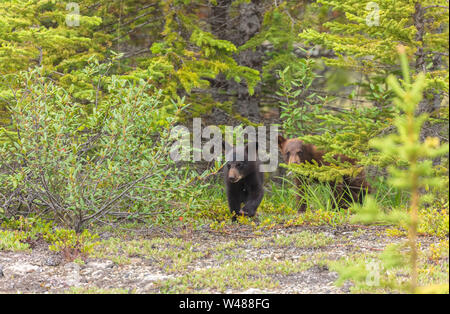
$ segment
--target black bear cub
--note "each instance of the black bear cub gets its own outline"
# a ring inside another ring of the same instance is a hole
[[[227,160],[229,160],[224,167],[224,175],[227,197],[230,210],[233,215],[232,220],[235,221],[237,215],[244,215],[252,218],[256,213],[256,211],[262,200],[264,194],[263,185],[263,174],[260,170],[260,162],[257,158],[256,150],[249,158],[248,145],[246,145],[243,151],[243,158],[237,158],[239,151],[234,147],[227,155]],[[257,150],[257,144],[255,147]]]

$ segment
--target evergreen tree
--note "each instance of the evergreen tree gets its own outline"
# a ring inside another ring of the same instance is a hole
[[[448,25],[449,21],[448,10],[448,1],[442,0],[435,1],[391,0],[375,2],[370,1],[342,0],[317,0],[318,3],[337,12],[342,16],[337,19],[323,24],[327,31],[321,31],[309,29],[300,34],[300,38],[309,42],[326,46],[335,52],[336,57],[325,59],[326,65],[346,68],[367,74],[370,88],[372,92],[379,88],[386,90],[383,82],[381,87],[374,87],[387,72],[398,71],[397,62],[396,46],[401,43],[405,48],[412,67],[415,73],[425,72],[427,80],[427,87],[425,99],[418,108],[419,112],[434,113],[435,118],[439,116],[441,103],[444,97],[448,97]],[[444,110],[444,117],[448,117],[448,105]]]
[[[404,45],[414,76],[421,72],[425,73],[426,83],[425,96],[417,109],[418,113],[428,112],[428,120],[422,130],[422,140],[429,134],[428,130],[432,129],[434,135],[439,135],[447,128],[441,124],[433,129],[430,124],[448,119],[448,105],[439,108],[448,96],[448,14],[443,14],[448,10],[446,1],[384,1],[380,2],[345,0],[317,0],[318,5],[331,11],[336,18],[323,24],[323,28],[308,28],[298,36],[307,43],[325,46],[334,52],[334,56],[325,56],[323,59],[326,65],[333,68],[341,68],[361,73],[363,77],[349,97],[360,96],[345,107],[330,106],[330,101],[322,103],[319,114],[315,110],[313,115],[317,122],[316,127],[307,135],[302,135],[302,139],[328,151],[327,158],[332,162],[332,154],[341,153],[357,159],[360,165],[374,165],[380,167],[399,162],[373,151],[369,144],[370,139],[391,132],[393,119],[399,109],[391,105],[392,94],[384,79],[389,72],[399,73],[396,48],[399,43]],[[291,166],[300,174],[314,176],[322,180],[334,180],[344,173],[357,173],[357,168],[343,165],[327,169],[311,165]]]
[[[145,79],[154,86],[154,91],[162,89],[166,97],[166,103],[176,96],[188,96],[187,101],[194,105],[210,106],[211,97],[191,97],[193,89],[207,89],[211,80],[221,73],[229,79],[239,82],[245,81],[247,90],[251,95],[259,79],[259,71],[238,64],[232,55],[238,50],[235,45],[226,40],[219,39],[209,31],[209,24],[202,20],[202,10],[206,1],[155,1],[150,3],[137,0],[105,1],[84,1],[74,9],[71,1],[32,0],[25,1],[0,1],[0,13],[7,18],[0,30],[0,40],[3,44],[0,48],[1,72],[3,80],[0,94],[3,105],[12,97],[9,76],[33,66],[43,66],[46,73],[84,102],[92,104],[105,93],[102,89],[104,82],[112,73],[118,73],[131,80]],[[107,73],[86,73],[86,64],[94,58],[101,62],[111,59],[116,60],[116,65]],[[71,18],[78,19],[76,24],[66,22]],[[73,15],[79,8],[79,15]]]
[[[357,208],[357,215],[353,217],[353,222],[372,223],[386,222],[396,224],[408,229],[409,235],[409,240],[406,247],[399,245],[389,245],[381,255],[382,269],[382,278],[379,282],[380,287],[387,286],[412,293],[428,292],[448,293],[448,284],[434,287],[420,287],[418,278],[419,245],[417,237],[419,221],[418,211],[423,202],[420,195],[421,189],[438,190],[445,188],[448,182],[434,172],[431,160],[437,156],[448,154],[449,144],[442,145],[437,137],[429,137],[422,143],[420,139],[420,131],[427,118],[426,113],[416,116],[417,108],[422,98],[426,83],[425,75],[421,72],[413,82],[410,76],[409,69],[404,47],[399,46],[403,76],[403,81],[399,81],[395,76],[391,75],[386,79],[395,94],[394,102],[401,112],[395,117],[396,132],[385,137],[375,139],[370,143],[384,154],[402,161],[402,168],[392,165],[388,167],[390,184],[402,190],[410,192],[409,210],[393,210],[387,213],[382,209],[372,197],[368,198],[363,206]],[[368,276],[366,267],[362,268],[356,264],[337,271],[341,274],[341,279],[352,279],[359,285],[364,285]],[[409,282],[400,281],[394,277],[385,275],[389,271],[394,271],[406,266],[409,268]]]

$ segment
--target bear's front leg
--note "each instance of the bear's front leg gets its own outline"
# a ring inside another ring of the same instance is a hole
[[[233,190],[231,187],[227,194],[228,203],[230,210],[231,214],[233,215],[232,217],[232,221],[236,221],[237,217],[240,213],[241,204],[242,202],[240,196],[240,194],[232,191]]]
[[[256,212],[256,211],[262,200],[264,194],[263,189],[262,187],[253,187],[249,192],[248,197],[241,211],[244,215],[251,217],[255,216]]]

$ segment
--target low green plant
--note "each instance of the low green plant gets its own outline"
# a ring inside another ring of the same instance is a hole
[[[27,234],[23,231],[11,230],[0,230],[0,251],[19,251],[28,250],[29,248],[29,244],[25,242],[28,238]]]
[[[275,261],[267,258],[256,261],[250,261],[234,260],[215,267],[191,271],[179,277],[156,283],[156,288],[163,293],[201,293],[205,291],[211,291],[224,293],[229,289],[247,289],[255,287],[259,289],[273,289],[279,286],[279,282],[271,275],[288,275],[292,273],[297,273],[305,270],[312,266],[314,263],[306,260],[299,260],[293,261],[289,260],[281,261]]]
[[[0,230],[0,250],[26,250],[30,248],[30,243],[37,240],[43,236],[52,232],[53,224],[40,218],[34,217],[30,217],[26,218],[20,215],[19,217],[5,218],[0,226],[4,230]]]
[[[444,207],[437,206],[437,202],[434,202],[434,204],[426,207],[419,208],[418,215],[418,220],[417,233],[420,235],[429,235],[438,237],[444,239],[448,237],[449,233],[449,216],[448,205]],[[396,225],[391,228],[386,230],[387,234],[391,236],[403,236],[408,234],[408,225]]]
[[[26,217],[20,216],[17,218],[6,219],[0,226],[6,230],[0,230],[0,250],[24,250],[30,247],[29,242],[43,239],[49,244],[48,248],[52,251],[61,252],[65,260],[70,261],[74,261],[78,259],[83,260],[93,252],[94,247],[100,243],[97,240],[100,236],[85,229],[80,234],[71,229],[61,229],[55,228],[54,224],[37,217]]]
[[[428,207],[428,206],[419,209],[418,216],[419,223],[418,221],[417,231],[419,234],[423,234],[436,236],[442,238],[448,238],[449,234],[449,209],[448,204],[439,207],[439,202],[435,201],[433,205]]]
[[[1,227],[6,229],[15,230],[22,232],[26,235],[27,239],[31,240],[35,240],[39,237],[49,233],[52,231],[53,225],[51,222],[43,220],[43,219],[35,217],[28,217],[20,216],[16,218],[12,217],[13,218],[6,219],[2,222]]]
[[[285,225],[288,226],[311,225],[312,226],[329,225],[334,227],[345,224],[348,224],[350,221],[351,214],[349,210],[340,210],[332,211],[324,209],[319,209],[313,211],[309,210],[293,219],[291,219],[285,222]]]
[[[428,256],[427,256],[430,261],[437,263],[439,260],[447,258],[448,260],[449,254],[449,241],[448,239],[444,239],[440,241],[441,242],[431,244],[428,250]]]
[[[332,238],[322,233],[316,233],[309,231],[304,231],[294,234],[284,235],[280,235],[273,238],[274,244],[278,246],[285,247],[291,247],[291,246],[303,248],[307,248],[311,247],[315,248],[319,247],[324,246],[332,242]]]
[[[100,243],[97,241],[99,237],[97,234],[92,234],[86,229],[78,235],[74,230],[60,229],[56,229],[54,232],[45,234],[43,238],[50,243],[49,248],[51,251],[58,252],[62,252],[63,258],[67,261],[73,261],[78,258],[85,259],[91,254],[92,254],[95,247]]]
[[[400,161],[388,168],[389,176],[388,183],[395,187],[408,192],[410,196],[408,211],[398,209],[388,212],[384,212],[374,198],[368,197],[363,206],[357,207],[357,214],[352,221],[365,223],[386,222],[400,226],[407,230],[409,240],[406,246],[390,246],[383,252],[382,257],[386,263],[383,266],[383,272],[407,267],[409,281],[399,281],[397,277],[388,278],[386,282],[380,282],[381,286],[395,286],[398,290],[414,293],[421,292],[424,288],[418,288],[418,268],[419,250],[417,236],[420,223],[419,218],[420,207],[432,195],[421,196],[421,190],[432,192],[445,189],[445,184],[448,180],[440,176],[437,176],[433,166],[432,159],[448,153],[448,145],[440,145],[438,138],[427,138],[422,142],[420,138],[420,133],[423,123],[428,119],[425,114],[416,115],[417,107],[422,99],[422,94],[425,87],[425,77],[424,73],[419,73],[413,83],[411,80],[407,59],[404,48],[400,46],[399,51],[404,80],[400,83],[393,75],[389,76],[387,82],[396,95],[394,102],[403,113],[398,115],[395,120],[397,132],[382,138],[374,139],[371,144],[389,158],[395,158]],[[362,268],[350,266],[345,271],[347,277],[359,282],[364,278]],[[443,290],[448,292],[448,284]],[[402,164],[401,168],[397,164]]]

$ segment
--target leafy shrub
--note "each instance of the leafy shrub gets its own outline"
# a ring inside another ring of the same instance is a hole
[[[283,122],[282,127],[286,136],[291,136],[295,137],[316,131],[314,126],[315,122],[315,115],[319,114],[322,108],[322,104],[326,102],[326,99],[312,91],[311,87],[316,77],[312,70],[313,68],[313,61],[310,59],[301,59],[295,64],[297,71],[293,71],[290,66],[281,71],[278,71],[280,90],[276,93],[280,100],[279,100],[281,111],[280,118]]]
[[[60,252],[62,253],[65,260],[68,261],[72,261],[80,257],[84,259],[93,252],[94,247],[99,244],[97,234],[91,234],[86,228],[82,233],[78,234],[73,230],[62,229],[58,229],[53,232],[44,235],[44,240],[50,243],[49,248],[51,251]]]
[[[99,84],[98,97],[93,104],[81,104],[66,90],[58,86],[38,68],[17,76],[17,82],[21,87],[16,91],[15,98],[10,104],[9,109],[13,123],[8,133],[0,134],[9,138],[0,147],[0,206],[8,216],[16,214],[19,209],[27,208],[31,210],[44,211],[65,226],[80,231],[91,221],[98,221],[108,214],[121,217],[159,213],[174,205],[177,197],[189,193],[188,185],[197,174],[176,168],[169,156],[169,131],[177,120],[177,114],[185,107],[181,102],[163,106],[158,95],[150,95],[150,85],[144,81],[131,82],[118,76],[105,77]],[[100,65],[94,61],[86,70],[88,74]],[[12,129],[15,135],[11,136]]]

